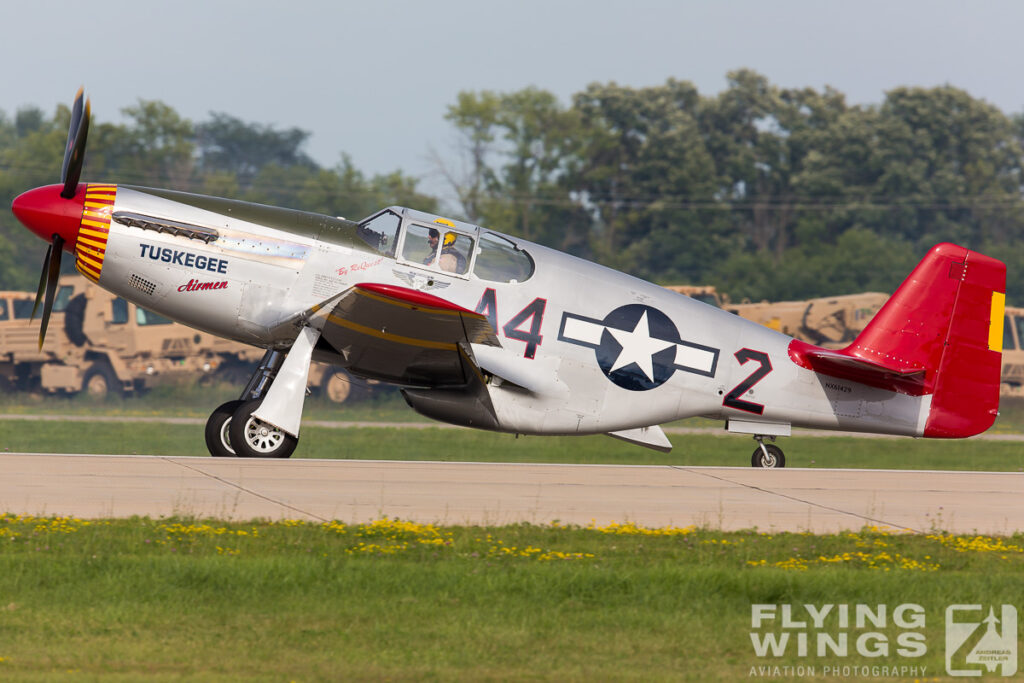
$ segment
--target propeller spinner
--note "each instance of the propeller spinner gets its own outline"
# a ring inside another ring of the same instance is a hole
[[[83,90],[79,89],[73,106],[66,148],[62,168],[60,184],[35,188],[17,197],[12,204],[12,211],[20,222],[40,237],[50,243],[44,258],[37,295],[31,318],[34,318],[42,301],[42,312],[38,347],[42,348],[52,310],[63,249],[74,253],[85,200],[85,190],[79,186],[90,119],[90,103],[84,100]]]

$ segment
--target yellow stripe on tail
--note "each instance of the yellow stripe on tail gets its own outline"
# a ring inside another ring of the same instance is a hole
[[[1005,318],[1004,312],[1005,306],[1005,294],[1001,292],[993,291],[991,301],[988,349],[994,351],[1002,353],[1003,347],[1004,324]]]

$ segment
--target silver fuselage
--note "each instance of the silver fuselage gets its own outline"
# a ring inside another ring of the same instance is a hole
[[[211,241],[111,221],[99,285],[139,305],[197,329],[266,348],[287,349],[295,338],[282,323],[361,282],[383,283],[423,290],[474,312],[486,303],[493,314],[501,347],[476,348],[481,368],[509,381],[489,381],[487,388],[500,430],[528,434],[603,433],[661,424],[695,415],[734,421],[921,436],[932,397],[911,396],[820,375],[796,365],[789,357],[791,338],[643,280],[517,238],[507,237],[532,258],[533,274],[523,282],[496,282],[477,277],[472,269],[463,277],[376,251],[357,237],[352,223],[333,218],[160,191],[119,186],[113,212],[154,217],[216,230],[218,238]],[[616,369],[615,348],[630,346],[638,362]],[[319,348],[314,359],[346,365],[344,355]],[[432,217],[397,208],[405,227]],[[463,223],[448,222],[476,239],[491,231]],[[504,327],[524,310],[533,312],[518,327]],[[536,321],[540,332],[523,341]],[[617,315],[630,319],[625,325],[614,322]]]

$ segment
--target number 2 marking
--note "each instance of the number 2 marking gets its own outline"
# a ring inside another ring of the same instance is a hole
[[[734,354],[741,365],[745,365],[749,361],[755,361],[759,363],[759,367],[729,392],[726,395],[723,401],[724,406],[760,415],[764,410],[763,404],[743,400],[739,398],[752,388],[773,370],[767,353],[744,348]]]

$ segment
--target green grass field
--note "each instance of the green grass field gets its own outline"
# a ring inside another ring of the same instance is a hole
[[[137,395],[125,396],[111,395],[99,401],[81,394],[71,397],[24,393],[0,394],[0,413],[43,415],[91,415],[141,417],[193,417],[206,419],[217,405],[230,400],[237,399],[242,387],[234,384],[218,383],[207,385],[185,383],[162,385]],[[410,409],[395,389],[380,389],[368,398],[341,405],[334,404],[316,395],[307,397],[303,416],[309,420],[324,420],[430,422]]]
[[[834,535],[726,533],[690,528],[653,530],[619,525],[590,529],[554,526],[438,527],[384,520],[361,526],[291,522],[231,524],[188,519],[91,521],[0,516],[0,678],[19,680],[313,680],[374,679],[407,680],[729,680],[746,678],[752,666],[825,663],[794,655],[757,657],[750,639],[752,604],[921,605],[926,623],[914,629],[928,645],[922,657],[867,658],[852,652],[838,663],[849,665],[916,665],[941,676],[943,611],[948,603],[1024,603],[1024,535],[1008,538],[907,535],[874,530]],[[877,630],[894,644],[901,629],[891,621]],[[853,640],[867,628],[846,628]]]
[[[664,454],[602,436],[574,437],[522,437],[465,429],[379,427],[349,428],[304,427],[295,457],[314,458],[377,459],[508,462],[535,462],[599,464],[748,466],[755,444],[751,438],[734,435],[691,434],[671,435],[674,451]],[[780,440],[790,467],[1024,471],[1024,443],[969,440],[948,441],[796,436]],[[158,423],[58,422],[3,419],[0,423],[0,452],[147,454],[207,457],[202,425],[175,425]]]
[[[319,458],[384,459],[734,466],[747,466],[755,444],[750,438],[722,433],[669,435],[675,447],[669,455],[603,437],[521,437],[470,430],[367,428],[332,429],[306,426],[294,457]],[[846,437],[813,437],[797,434],[779,441],[791,467],[1024,471],[1024,450],[1019,443],[970,440],[865,439]],[[51,452],[207,456],[200,425],[175,425],[136,423],[38,422],[0,419],[0,451]],[[34,397],[18,394],[0,397],[0,413],[15,415],[62,415],[145,418],[188,417],[205,420],[211,407],[234,397],[237,388],[226,385],[161,387],[140,397],[90,401],[84,398]],[[417,422],[434,425],[408,408],[395,392],[381,392],[374,398],[340,408],[316,397],[308,398],[304,416],[307,421]],[[1024,400],[1005,400],[992,434],[1024,434]],[[723,428],[719,422],[695,418],[669,426]]]
[[[240,386],[222,383],[201,386],[192,383],[160,386],[142,394],[128,397],[111,396],[99,402],[83,394],[71,398],[22,393],[0,394],[0,413],[39,415],[90,415],[144,417],[192,417],[205,419],[219,403],[238,398]],[[431,422],[408,407],[395,389],[379,390],[370,398],[338,406],[317,396],[307,397],[303,417],[308,420],[329,421]],[[990,432],[995,433],[1024,434],[1024,398],[1002,398],[1000,414]],[[674,423],[670,426],[690,426],[723,427],[720,421],[695,418]]]

